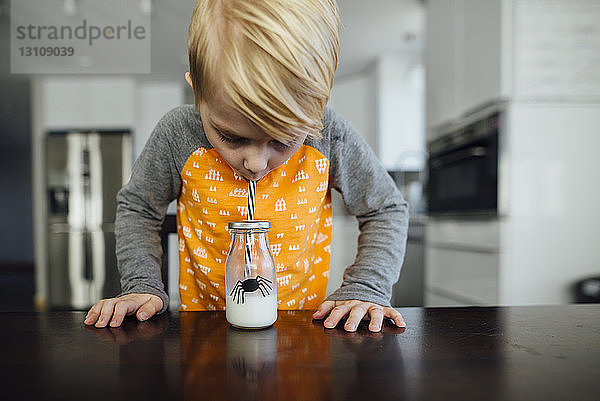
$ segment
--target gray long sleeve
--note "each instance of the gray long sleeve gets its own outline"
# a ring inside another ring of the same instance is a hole
[[[159,122],[146,146],[134,165],[131,180],[119,192],[117,196],[116,241],[117,246],[116,251],[122,287],[122,295],[133,293],[147,293],[159,296],[163,302],[163,311],[168,307],[168,297],[161,279],[161,266],[162,250],[159,233],[170,201],[176,197],[178,192],[179,176],[172,157],[165,151],[169,146],[164,125]]]

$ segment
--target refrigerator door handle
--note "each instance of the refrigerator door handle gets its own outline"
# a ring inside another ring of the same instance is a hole
[[[106,271],[105,270],[105,240],[103,231],[98,230],[91,233],[92,261],[93,278],[90,283],[89,300],[90,305],[92,305],[102,298],[103,289],[105,282]]]
[[[71,304],[73,308],[80,309],[88,307],[88,290],[89,282],[85,278],[85,247],[86,213],[85,184],[85,178],[81,170],[85,168],[85,138],[83,134],[73,132],[66,135],[67,147],[67,172],[70,185],[69,198],[68,222],[70,226],[70,230],[68,238],[68,273],[71,292]]]
[[[89,156],[89,193],[87,197],[88,203],[88,211],[87,229],[91,234],[91,259],[93,277],[90,283],[89,299],[89,303],[93,304],[99,300],[102,296],[105,279],[105,249],[104,236],[102,224],[103,220],[103,178],[101,146],[100,147],[101,135],[97,133],[92,133],[87,135]]]

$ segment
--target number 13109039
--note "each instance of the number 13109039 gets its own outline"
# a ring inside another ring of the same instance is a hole
[[[18,49],[21,57],[35,57],[62,56],[69,57],[74,55],[75,51],[74,47],[56,46],[46,46],[42,47],[19,47]]]

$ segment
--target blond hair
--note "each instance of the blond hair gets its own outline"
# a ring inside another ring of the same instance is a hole
[[[260,127],[267,135],[286,143],[303,134],[307,134],[311,137],[319,137],[324,109],[329,97],[338,62],[340,18],[335,0],[198,0],[193,11],[188,36],[188,46],[190,71],[196,106],[219,90],[251,121]]]

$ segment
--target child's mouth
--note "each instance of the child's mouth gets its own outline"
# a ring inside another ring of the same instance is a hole
[[[253,174],[243,173],[236,169],[234,169],[234,171],[238,176],[242,177],[248,181],[258,181],[268,174],[268,171],[263,174]]]

